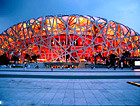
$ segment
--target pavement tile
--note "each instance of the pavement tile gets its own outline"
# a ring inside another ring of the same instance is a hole
[[[44,95],[44,96],[37,104],[41,105],[42,104],[48,104],[49,105],[55,95],[55,93],[48,93]]]
[[[100,104],[95,97],[86,97],[85,99],[88,105],[100,105]]]
[[[75,105],[87,105],[87,103],[85,99],[86,98],[79,98],[75,97]]]
[[[117,100],[112,100],[109,102],[113,105],[121,105],[122,106],[122,105],[126,106],[126,105],[123,101]]]
[[[66,99],[66,96],[63,100],[62,106],[63,105],[74,105],[74,98],[72,97],[67,97]]]
[[[56,93],[54,97],[50,103],[51,104],[57,104],[61,105],[63,101],[64,97],[64,93]]]
[[[140,101],[127,100],[125,100],[122,102],[126,105],[140,105]]]
[[[86,83],[84,82],[82,83],[80,83],[81,89],[85,90],[89,88],[88,87]]]
[[[79,82],[75,83],[74,84],[74,89],[81,89],[81,87],[79,83]]]
[[[98,90],[92,90],[92,92],[98,101],[101,105],[111,105],[110,101]]]
[[[84,95],[82,90],[74,90],[74,94],[75,98],[84,98]]]
[[[140,105],[140,87],[138,87],[131,85],[125,82],[132,80],[133,81],[140,81],[139,79],[87,79],[42,79],[12,78],[0,78],[0,99],[3,103],[3,105],[18,106],[22,105],[25,106],[37,105],[41,106],[50,105],[54,106],[67,105],[65,106],[74,105],[103,105]]]
[[[69,93],[65,93],[65,97],[68,98],[69,97],[74,98],[74,92],[67,92]]]

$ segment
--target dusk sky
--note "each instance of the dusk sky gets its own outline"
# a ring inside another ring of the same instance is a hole
[[[85,15],[89,15],[98,17],[105,18],[108,20],[112,20],[123,24],[133,29],[137,32],[140,33],[140,0],[0,0],[0,33],[1,33],[5,30],[11,26],[16,24],[33,18],[37,18],[41,16],[51,15],[55,15],[59,14],[66,15],[76,14]]]

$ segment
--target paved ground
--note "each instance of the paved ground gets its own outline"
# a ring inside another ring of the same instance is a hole
[[[135,81],[139,83],[140,79],[93,79],[95,80],[87,79],[57,79],[31,79],[13,78],[15,79],[9,78],[0,78],[0,101],[2,101],[2,105],[7,106],[35,106],[33,105],[42,106],[51,105],[55,106],[60,105],[140,105],[140,87],[139,87],[126,83],[128,81]]]
[[[103,68],[97,68],[92,70],[90,69],[63,69],[65,70],[56,69],[55,68],[53,72],[50,72],[50,69],[27,69],[25,72],[24,68],[10,68],[12,69],[6,68],[1,68],[0,71],[0,103],[3,106],[39,106],[54,105],[52,106],[67,105],[65,106],[73,105],[77,105],[81,106],[86,105],[134,105],[140,105],[140,87],[139,87],[126,83],[128,81],[132,81],[140,83],[140,70],[123,69],[123,70],[119,69],[115,70],[112,68],[108,70],[109,69]],[[70,79],[70,77],[66,77],[65,79],[61,79],[57,78],[57,79],[52,78],[50,79],[46,78],[44,79],[40,78],[36,79],[37,78],[33,78],[29,75],[36,76],[34,75],[39,75],[42,77],[43,75],[58,76],[62,76],[60,75],[67,76],[76,76],[76,78],[74,79]],[[23,75],[27,75],[31,78],[22,78],[18,77],[12,78],[3,78],[2,75],[18,75],[16,76]],[[99,77],[95,79],[85,79],[86,76],[108,76],[102,79]],[[130,79],[123,78],[126,76],[131,76]],[[112,76],[111,79],[104,79],[108,77],[109,76]],[[77,78],[77,76],[84,76],[80,79]],[[123,76],[121,79],[117,76]],[[113,78],[116,76],[118,77],[117,79]],[[132,79],[132,76],[135,77],[135,79]],[[134,76],[139,76],[138,79]]]

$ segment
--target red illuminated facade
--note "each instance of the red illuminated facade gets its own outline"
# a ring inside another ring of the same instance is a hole
[[[9,28],[0,35],[0,54],[6,53],[8,54],[10,58],[13,54],[18,55],[19,55],[21,63],[24,59],[25,54],[29,54],[31,56],[35,54],[40,55],[39,59],[43,62],[78,62],[84,60],[85,58],[92,62],[93,60],[93,56],[98,55],[99,53],[103,56],[101,57],[106,57],[110,55],[108,54],[114,53],[118,56],[122,56],[123,50],[129,50],[131,54],[131,57],[138,56],[140,56],[140,35],[134,31],[134,30],[119,23],[112,21],[108,21],[105,19],[97,17],[78,15],[58,15],[54,16],[49,16],[41,17],[37,19],[33,19],[19,23]]]

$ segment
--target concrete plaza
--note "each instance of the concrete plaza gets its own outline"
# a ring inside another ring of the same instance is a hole
[[[55,105],[53,106],[62,105],[140,105],[140,87],[139,87],[125,83],[128,81],[136,81],[136,82],[140,81],[139,79],[116,79],[118,80],[112,79],[96,79],[92,80],[88,79],[89,80],[83,79],[33,79],[29,79],[13,78],[15,79],[9,78],[1,78],[0,81],[0,101],[2,101],[2,105],[5,106],[30,106],[35,105],[39,106],[46,105]]]
[[[3,70],[3,72],[1,68],[0,75],[6,74],[6,73],[10,75],[11,74],[16,75],[14,74],[20,75],[24,74],[31,75],[55,75],[59,76],[64,75],[78,76],[82,76],[87,75],[85,76],[100,75],[104,76],[108,75],[112,76],[112,78],[108,79],[102,79],[98,78],[92,79],[80,79],[76,78],[72,79],[69,79],[69,77],[62,79],[56,78],[58,79],[52,78],[21,78],[17,77],[13,78],[8,78],[0,77],[0,102],[2,106],[45,106],[49,105],[58,106],[62,105],[71,106],[75,105],[79,106],[88,105],[140,105],[140,87],[138,87],[134,85],[128,84],[127,81],[132,81],[140,83],[140,78],[135,78],[131,79],[131,76],[129,79],[117,78],[118,79],[113,78],[113,76],[117,75],[117,73],[120,77],[122,75],[135,76],[140,75],[140,72],[135,72],[131,70],[124,70],[121,72],[117,72],[112,69],[110,69],[107,71],[102,71],[106,69],[98,69],[93,71],[87,70],[87,72],[83,71],[71,72],[68,72],[73,70],[69,70],[65,72],[59,72],[56,70],[53,72],[46,71],[42,69],[37,69],[33,70],[33,69],[28,72],[23,71],[19,72],[20,70],[16,71],[16,69],[13,69],[13,71]],[[39,70],[41,71],[40,73]]]

